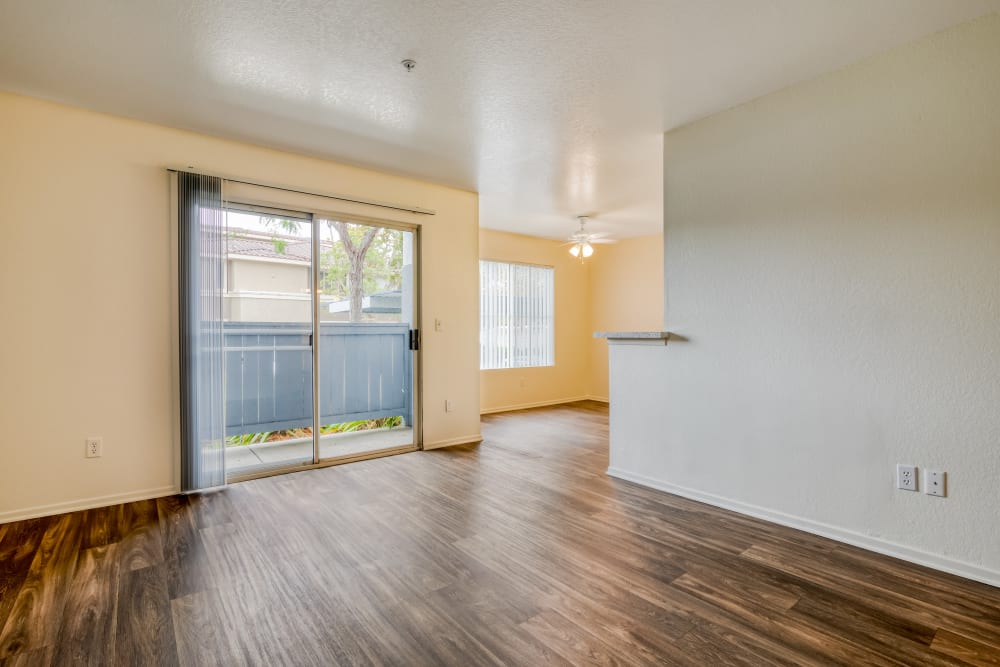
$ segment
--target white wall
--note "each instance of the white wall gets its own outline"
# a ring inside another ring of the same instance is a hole
[[[622,346],[612,353],[612,472],[1000,584],[1000,162],[1000,16],[993,15],[674,131],[665,136],[665,244],[666,328],[687,337],[664,348]],[[897,461],[948,472],[950,488],[946,499],[893,489]]]
[[[0,302],[4,316],[0,363],[0,521],[170,492],[176,487],[177,446],[175,440],[176,311],[171,301],[174,290],[167,167],[192,165],[208,173],[221,173],[316,192],[332,192],[437,210],[433,217],[339,205],[312,198],[332,213],[375,215],[397,222],[421,223],[424,258],[421,291],[424,318],[442,320],[442,330],[423,335],[424,442],[431,447],[479,438],[478,309],[478,197],[470,193],[310,158],[0,93],[0,225]],[[103,435],[103,458],[84,459],[84,437]],[[454,401],[454,412],[444,413],[445,398]]]

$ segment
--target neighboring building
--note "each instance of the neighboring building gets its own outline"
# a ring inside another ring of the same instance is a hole
[[[226,272],[225,317],[228,322],[310,322],[309,287],[311,258],[308,239],[278,234],[267,234],[252,230],[231,229],[227,241],[227,268]],[[384,322],[401,322],[402,300],[400,289],[365,295],[363,309],[365,321]],[[321,295],[321,321],[349,321],[349,301]],[[321,253],[335,242],[325,241],[321,243]]]

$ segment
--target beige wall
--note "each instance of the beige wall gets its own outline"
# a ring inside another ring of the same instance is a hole
[[[224,315],[228,321],[243,322],[310,322],[312,317],[312,302],[309,292],[311,265],[281,261],[266,261],[230,255],[227,261],[228,270],[224,303]],[[327,319],[325,310],[321,305],[321,319]]]
[[[655,236],[627,239],[615,244],[599,245],[589,261],[590,279],[591,331],[655,331],[663,329],[663,235]],[[606,340],[590,338],[589,342],[591,371],[589,393],[593,398],[608,400],[608,344]]]
[[[484,229],[480,231],[480,258],[552,266],[556,269],[556,366],[551,368],[532,368],[481,371],[481,409],[483,413],[589,398],[608,401],[608,353],[606,340],[593,338],[593,331],[622,330],[661,330],[663,325],[663,235],[628,239],[615,244],[597,244],[594,255],[583,262],[571,256],[562,242]]]
[[[1000,15],[994,14],[682,128],[665,135],[665,268],[667,328],[689,339],[657,348],[621,347],[623,402],[612,410],[612,466],[629,478],[1000,584],[1000,380]],[[893,488],[897,462],[949,473],[947,499]],[[615,451],[615,423],[622,425],[622,449]],[[612,401],[616,401],[617,371],[612,372]]]
[[[489,412],[586,398],[588,394],[590,365],[589,352],[590,320],[588,267],[568,254],[567,247],[555,241],[482,229],[480,233],[480,255],[481,259],[527,263],[555,267],[555,366],[549,367],[490,370],[480,371],[480,390],[481,412]]]
[[[475,194],[286,153],[94,113],[9,94],[0,94],[0,198],[4,241],[0,246],[0,299],[5,317],[0,359],[0,456],[0,520],[169,492],[176,487],[176,319],[167,167],[192,165],[206,172],[227,174],[311,191],[332,192],[435,209],[439,213],[432,217],[359,207],[339,207],[318,198],[315,203],[349,215],[364,214],[423,225],[424,265],[421,296],[425,320],[441,319],[443,327],[423,336],[424,441],[429,446],[472,440],[479,435],[478,330],[478,199]],[[84,437],[104,437],[102,459],[84,459]],[[445,399],[454,401],[454,412],[444,413]]]
[[[262,261],[255,259],[245,259],[239,256],[230,255],[227,263],[229,271],[226,288],[230,292],[275,292],[289,294],[309,295],[311,264],[276,261]]]
[[[282,295],[267,296],[238,294],[226,294],[224,298],[224,316],[228,322],[295,322],[309,324],[312,320],[311,297],[307,295],[298,296]],[[327,321],[328,317],[321,307],[321,320]]]

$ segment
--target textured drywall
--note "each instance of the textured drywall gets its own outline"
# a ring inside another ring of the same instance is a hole
[[[518,0],[332,0],[305,2],[246,0],[93,1],[9,0],[0,3],[0,88],[103,111],[413,176],[481,192],[484,227],[559,239],[573,231],[572,215],[596,211],[591,229],[629,237],[653,234],[660,230],[660,140],[663,131],[998,8],[1000,0],[646,0],[642,1]],[[403,58],[416,58],[417,68],[409,73],[400,63]]]
[[[591,377],[589,393],[593,398],[608,400],[608,343],[606,339],[593,339],[592,331],[655,331],[661,329],[663,322],[663,235],[655,235],[624,240],[616,244],[600,246],[589,261],[590,281],[591,323],[589,337]]]
[[[176,311],[171,301],[173,283],[167,166],[185,166],[313,191],[334,192],[437,210],[435,217],[367,209],[366,215],[422,224],[423,267],[420,285],[424,319],[441,319],[441,331],[427,330],[423,337],[424,443],[429,446],[475,439],[479,435],[478,330],[478,202],[475,194],[276,151],[99,114],[8,94],[0,94],[0,195],[4,239],[0,246],[0,298],[4,315],[3,343],[0,347],[0,520],[168,492],[175,487]],[[84,459],[84,437],[103,435],[103,458]],[[363,207],[341,207],[324,200],[333,212],[359,213]],[[445,398],[453,401],[454,412],[444,413]]]
[[[590,330],[589,279],[588,264],[572,257],[565,244],[556,241],[480,229],[479,249],[481,259],[541,265],[554,267],[555,311],[555,365],[547,367],[485,370],[480,372],[480,399],[482,412],[491,412],[586,398],[590,371],[588,351]]]
[[[620,366],[612,371],[612,468],[666,488],[674,487],[835,532],[1000,582],[1000,229],[1000,17],[993,15],[666,134],[665,139],[665,242],[666,328],[685,337],[662,348],[623,348]],[[893,480],[897,461],[948,472],[948,498],[895,490]]]

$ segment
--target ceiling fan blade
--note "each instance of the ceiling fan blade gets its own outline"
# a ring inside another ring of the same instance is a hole
[[[618,241],[614,239],[591,239],[590,244],[616,244]]]

